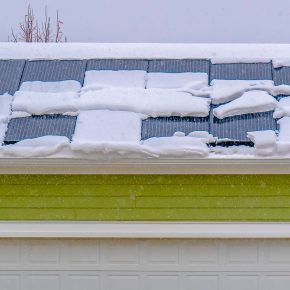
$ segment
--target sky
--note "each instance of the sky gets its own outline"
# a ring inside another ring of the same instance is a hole
[[[0,19],[0,42],[7,41],[12,27],[17,32],[18,23],[23,20],[29,2],[40,20],[44,14],[44,7],[47,6],[49,14],[54,16],[57,8],[64,23],[63,29],[69,42],[99,42],[138,43],[142,42],[151,43],[290,43],[290,0],[158,0],[34,0],[1,0]]]

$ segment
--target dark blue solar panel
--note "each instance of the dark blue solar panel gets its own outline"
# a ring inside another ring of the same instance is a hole
[[[275,85],[280,85],[284,84],[286,85],[290,85],[290,67],[282,67],[280,68],[276,68],[278,69],[273,68],[273,78]]]
[[[18,89],[23,70],[25,64],[25,60],[1,60],[0,63],[0,94],[9,93],[13,95]]]
[[[200,60],[196,59],[194,60],[190,59],[178,60],[166,59],[164,60],[153,60],[149,61],[149,72],[159,72],[172,73],[193,72],[201,72],[209,74],[209,68],[210,64],[208,60]]]
[[[233,63],[229,64],[211,64],[210,81],[214,79],[229,80],[272,80],[272,67],[271,63]]]
[[[123,59],[96,59],[94,60],[88,60],[87,66],[86,70],[134,70],[140,70],[147,71],[148,67],[148,61],[146,60]]]
[[[83,83],[86,65],[87,60],[35,60],[31,61],[27,61],[24,70],[21,82],[30,81],[44,81],[51,82],[55,81],[74,80],[78,81],[82,84]]]
[[[71,140],[74,131],[77,118],[76,116],[52,115],[44,115],[40,116],[34,116],[22,118],[15,118],[10,120],[6,134],[4,143],[7,144],[15,143],[25,139],[30,139],[45,136],[51,135],[56,136],[66,136]]]
[[[166,137],[173,136],[174,133],[178,131],[183,132],[187,135],[188,134],[194,131],[209,131],[209,117],[202,118],[194,117],[160,117],[156,118],[150,118],[143,120],[142,125],[142,140],[154,137]]]
[[[253,131],[272,130],[276,130],[276,123],[273,117],[273,111],[267,112],[248,114],[219,119],[213,116],[211,111],[211,134],[216,137],[220,139],[228,139],[241,142],[247,142],[251,141],[247,137],[247,132]]]

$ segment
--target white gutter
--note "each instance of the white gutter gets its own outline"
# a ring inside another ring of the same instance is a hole
[[[101,223],[95,222],[0,222],[0,238],[290,238],[290,223],[211,223],[185,223],[139,222],[130,222],[126,223],[122,222],[114,223],[105,222]]]
[[[127,160],[110,162],[79,159],[47,158],[6,158],[0,160],[0,174],[290,174],[290,159],[225,159],[179,159],[145,160]]]

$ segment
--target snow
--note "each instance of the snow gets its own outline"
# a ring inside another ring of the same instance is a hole
[[[8,94],[3,94],[5,95],[0,95],[0,123],[4,123],[9,121],[9,117],[11,113],[11,106],[13,98],[12,96]]]
[[[198,90],[203,88],[208,85],[208,75],[205,73],[192,73],[189,72],[185,73],[147,73],[147,83],[146,88],[150,89],[152,88],[175,89],[181,89],[187,87]]]
[[[274,131],[272,130],[265,130],[263,131],[259,131],[247,132],[247,135],[250,140],[255,144],[255,154],[258,155],[267,156],[271,156],[276,153],[277,141],[277,137]]]
[[[12,105],[13,111],[23,111],[32,114],[39,115],[49,113],[47,114],[77,111],[77,104],[76,102],[79,97],[78,93],[71,92],[57,93],[45,93],[37,92],[17,91],[14,96],[14,100]]]
[[[51,93],[56,93],[75,92],[79,92],[81,89],[81,85],[78,81],[72,80],[69,80],[65,81],[49,82],[35,81],[23,82],[18,90],[23,91],[32,92]]]
[[[102,89],[104,90],[92,91],[82,94],[79,100],[79,109],[82,110],[105,109],[126,111],[130,111],[147,115],[152,117],[165,116],[185,116],[206,117],[209,113],[209,109],[210,99],[206,98],[192,96],[191,94],[183,92],[177,92],[172,90],[160,89]]]
[[[219,104],[228,102],[236,99],[243,95],[245,92],[253,90],[264,90],[270,92],[274,85],[274,82],[269,80],[212,80],[211,85],[212,85],[211,98],[213,104]]]
[[[140,115],[132,112],[100,110],[98,111],[93,110],[91,111],[82,111],[80,112],[77,120],[76,127],[72,142],[73,148],[84,146],[88,144],[126,143],[135,143],[139,144],[141,137],[141,124],[142,120]]]
[[[173,136],[171,137],[167,137],[151,138],[144,141],[143,142],[144,149],[156,155],[155,157],[161,156],[182,157],[188,156],[193,157],[205,157],[209,155],[209,150],[207,146],[203,141],[203,140],[198,138],[192,137]]]
[[[221,119],[232,116],[253,113],[271,111],[275,109],[278,103],[272,96],[265,92],[261,91],[251,91],[244,93],[241,97],[223,105],[221,105],[217,108],[213,109],[213,113],[217,118]]]
[[[290,142],[290,117],[283,117],[283,118],[277,121],[277,122],[279,126],[279,131],[278,140],[281,141],[285,141]]]
[[[31,157],[46,157],[56,153],[63,150],[63,149],[68,148],[70,144],[70,140],[66,137],[62,136],[44,136],[37,138],[24,140],[12,145],[8,145],[0,147],[0,153],[3,155],[13,157],[19,157],[19,156],[28,158]]]
[[[85,75],[83,91],[97,90],[105,88],[145,88],[146,71],[140,71],[142,70],[136,71],[121,71],[123,70],[118,71],[103,70],[99,71],[86,71]]]
[[[130,59],[161,59],[165,58],[182,59],[194,58],[199,59],[212,59],[214,63],[225,62],[268,62],[274,59],[274,65],[280,66],[289,65],[290,44],[225,44],[221,43],[217,44],[177,44],[127,43],[60,43],[51,43],[47,44],[37,43],[30,44],[24,43],[0,43],[0,58],[3,59],[88,59],[100,58],[113,59],[123,58]]]
[[[276,108],[273,115],[274,118],[281,118],[285,116],[290,116],[290,97],[284,97],[280,99]]]

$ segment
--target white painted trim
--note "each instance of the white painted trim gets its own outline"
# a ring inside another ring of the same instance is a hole
[[[211,223],[207,222],[197,223],[180,223],[150,222],[116,222],[114,223],[102,222],[14,222],[0,222],[0,238],[290,238],[290,223]]]
[[[256,158],[248,159],[224,159],[220,158],[200,159],[183,159],[141,160],[125,160],[113,162],[98,161],[79,159],[51,158],[2,158],[0,161],[0,174],[290,174],[290,159],[280,159],[268,158],[260,159]]]

